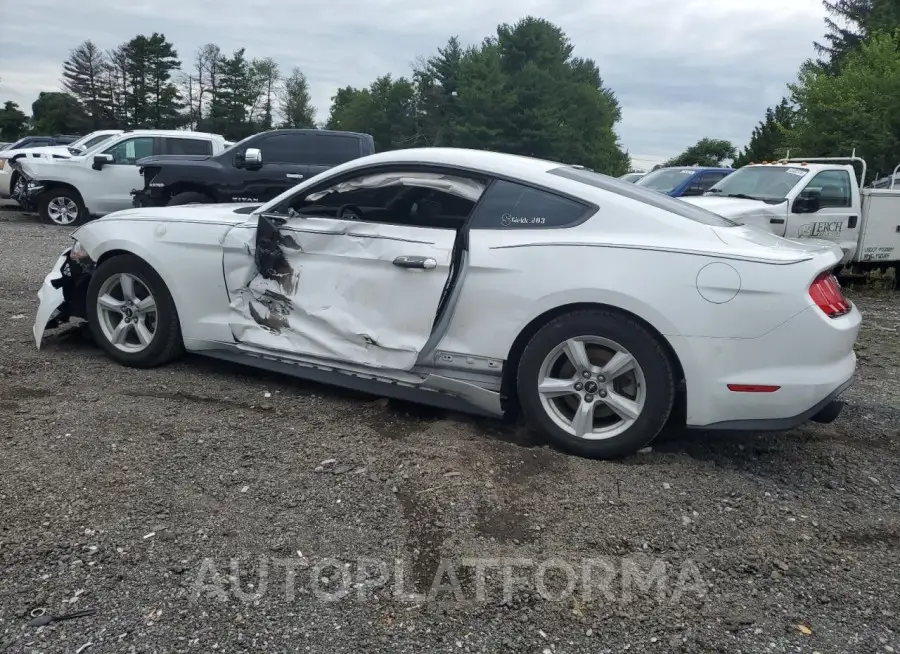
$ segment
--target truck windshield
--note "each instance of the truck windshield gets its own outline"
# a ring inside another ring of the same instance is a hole
[[[738,170],[721,180],[709,189],[706,195],[713,195],[727,197],[737,197],[767,201],[782,201],[797,184],[809,173],[809,169],[800,167],[760,165],[762,166],[747,166]]]
[[[547,171],[550,174],[571,180],[646,204],[674,215],[706,225],[720,227],[732,227],[739,224],[705,209],[650,189],[642,188],[636,183],[631,183],[581,168],[576,168],[572,166],[560,166]]]
[[[636,185],[644,187],[664,193],[669,193],[679,186],[698,171],[688,168],[667,168],[665,169],[659,169],[646,175],[634,182]]]

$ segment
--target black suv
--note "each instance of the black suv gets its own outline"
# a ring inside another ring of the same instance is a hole
[[[132,191],[134,206],[166,206],[196,203],[245,202],[266,202],[304,180],[339,164],[374,153],[374,139],[370,134],[310,129],[280,129],[260,133],[244,139],[215,156],[176,155],[147,157],[138,161],[145,188]]]

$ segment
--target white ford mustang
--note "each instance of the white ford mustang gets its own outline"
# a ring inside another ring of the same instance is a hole
[[[579,167],[491,152],[430,148],[382,153],[345,163],[304,182],[264,205],[193,205],[120,211],[80,227],[42,286],[34,335],[39,348],[45,330],[73,317],[85,318],[96,341],[120,364],[141,367],[161,365],[188,351],[382,395],[495,416],[518,411],[531,426],[566,450],[586,456],[607,458],[631,453],[653,440],[677,408],[688,426],[709,429],[789,429],[809,419],[826,422],[836,418],[842,405],[836,398],[852,383],[856,362],[853,347],[861,321],[860,313],[843,295],[831,271],[842,256],[839,246],[803,244],[735,224],[697,207]]]

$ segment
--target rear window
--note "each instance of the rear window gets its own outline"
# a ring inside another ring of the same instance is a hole
[[[638,185],[637,183],[630,183],[598,173],[569,166],[563,166],[549,170],[549,174],[555,175],[610,192],[658,208],[699,223],[712,226],[734,226],[738,224],[719,215],[686,202]]]
[[[314,159],[317,164],[334,166],[361,157],[361,144],[359,139],[351,136],[337,135],[318,135],[316,139],[316,145]]]

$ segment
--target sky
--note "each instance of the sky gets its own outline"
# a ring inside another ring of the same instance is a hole
[[[615,92],[623,112],[616,130],[636,167],[648,167],[675,155],[703,137],[727,139],[742,147],[768,107],[779,102],[803,61],[814,55],[812,42],[822,38],[824,12],[820,0],[526,0],[459,0],[431,4],[426,0],[252,0],[30,0],[3,14],[0,30],[0,102],[13,99],[28,112],[39,91],[59,89],[62,64],[71,49],[88,37],[105,50],[142,33],[162,32],[175,45],[183,62],[189,63],[198,47],[211,40],[227,52],[244,46],[248,57],[273,57],[285,73],[296,65],[305,72],[320,120],[327,116],[331,97],[340,86],[366,86],[380,74],[408,75],[417,57],[432,54],[454,34],[465,44],[476,44],[502,23],[512,23],[528,14],[544,18],[562,27],[572,42],[577,56],[596,60],[606,85]]]

